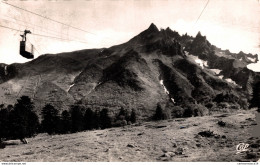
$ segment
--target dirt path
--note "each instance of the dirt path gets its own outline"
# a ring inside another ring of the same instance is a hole
[[[40,134],[34,138],[28,138],[29,144],[22,144],[18,141],[8,141],[8,145],[4,149],[0,149],[0,160],[9,162],[14,161],[24,162],[25,161],[103,161],[107,162],[124,161],[212,161],[257,161],[260,157],[260,142],[259,138],[251,136],[250,131],[256,123],[255,118],[255,111],[239,111],[239,113],[233,114],[207,116],[201,117],[183,118],[168,120],[157,122],[148,122],[144,123],[139,126],[128,126],[124,128],[114,128],[102,130],[89,131],[65,135],[58,135],[50,136],[46,134]],[[237,155],[236,146],[240,143],[249,143],[249,151]],[[213,131],[212,136],[204,137],[197,133],[208,130]],[[219,126],[218,121],[223,121],[224,126]]]

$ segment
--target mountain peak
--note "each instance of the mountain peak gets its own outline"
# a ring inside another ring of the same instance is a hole
[[[242,51],[241,51],[237,54],[246,54]]]
[[[151,23],[151,24],[147,30],[151,32],[158,32],[159,31],[155,24],[153,23]]]
[[[145,40],[148,41],[155,36],[160,32],[154,23],[151,23],[151,24],[148,29],[145,30],[130,40],[129,42],[133,44],[134,43],[144,42]]]
[[[166,31],[173,31],[168,27],[167,26]]]
[[[206,41],[207,40],[206,36],[203,36],[200,31],[199,31],[196,36],[195,39],[199,40],[203,40]]]
[[[201,32],[199,31],[196,36],[197,37],[202,37]]]

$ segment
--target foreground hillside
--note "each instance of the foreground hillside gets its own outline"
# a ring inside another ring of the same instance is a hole
[[[257,161],[260,157],[260,139],[251,135],[254,128],[259,121],[255,121],[256,111],[252,110],[246,111],[237,111],[236,113],[224,114],[217,114],[210,116],[183,118],[168,120],[157,122],[148,122],[129,126],[122,128],[114,128],[102,130],[97,130],[64,135],[58,135],[50,136],[46,134],[40,134],[34,138],[28,139],[29,144],[22,144],[18,141],[6,141],[6,148],[0,150],[0,161],[17,161],[21,162],[28,161],[116,161],[206,161]],[[249,143],[249,151],[236,154],[236,146],[240,143]],[[197,133],[209,130],[214,132],[207,137],[202,136]],[[218,121],[223,121],[225,125],[218,124]]]

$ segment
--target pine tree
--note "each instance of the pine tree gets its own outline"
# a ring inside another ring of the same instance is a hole
[[[42,126],[42,130],[43,132],[47,132],[49,134],[54,134],[58,132],[59,132],[59,124],[60,120],[58,114],[58,110],[54,108],[55,107],[50,104],[46,104],[43,108],[41,114],[42,112],[42,115],[43,119],[41,124]]]
[[[9,126],[9,110],[8,112],[7,108],[4,107],[4,105],[0,107],[0,144],[1,142],[1,138],[5,138],[8,137],[8,130],[10,129]]]
[[[129,124],[130,118],[130,117],[127,111],[128,110],[126,110],[122,107],[121,107],[119,112],[116,116],[115,120],[113,124],[115,126],[123,126],[127,125],[128,122]]]
[[[100,113],[97,109],[94,113],[93,125],[95,129],[100,129],[100,122],[101,124],[100,119]]]
[[[100,125],[101,129],[110,128],[112,124],[111,123],[111,119],[108,114],[108,109],[104,108],[100,113]]]
[[[71,117],[71,132],[75,133],[76,132],[82,131],[84,127],[83,122],[83,116],[84,108],[79,105],[72,105],[70,109]]]
[[[36,113],[32,112],[31,111],[28,115],[29,120],[28,121],[28,129],[27,127],[28,131],[28,134],[30,137],[35,135],[39,132],[40,122],[39,124],[39,119]]]
[[[122,107],[121,106],[118,116],[122,116],[120,115],[124,116],[127,116],[127,111]]]
[[[85,112],[83,121],[84,123],[84,129],[89,130],[94,129],[96,124],[95,123],[95,115],[93,111],[89,108],[87,108]]]
[[[163,120],[164,118],[163,110],[162,109],[160,104],[157,104],[156,112],[155,113],[153,117],[154,120]]]
[[[136,112],[133,108],[131,112],[130,119],[131,123],[135,123],[137,118],[136,113]]]
[[[119,112],[116,118],[116,120],[126,120],[127,116],[127,111],[122,107],[121,107]]]
[[[21,98],[17,100],[17,102],[14,107],[14,109],[10,111],[9,119],[10,129],[9,136],[12,138],[17,138],[22,139],[26,137],[31,137],[37,134],[38,133],[39,123],[38,117],[34,111],[34,105],[30,98],[27,96],[22,96]]]
[[[71,118],[69,112],[66,110],[62,112],[61,117],[61,123],[60,132],[64,134],[65,133],[69,133],[71,129]]]

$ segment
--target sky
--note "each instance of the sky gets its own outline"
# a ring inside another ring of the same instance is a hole
[[[36,59],[40,54],[66,52],[84,49],[108,47],[126,42],[133,37],[149,27],[152,22],[160,29],[169,27],[173,30],[177,31],[181,34],[187,33],[195,37],[199,30],[203,35],[206,35],[208,40],[213,44],[223,49],[228,49],[232,52],[236,53],[240,51],[247,53],[260,54],[260,4],[259,0],[208,0],[177,0],[79,0],[69,1],[61,0],[53,1],[41,0],[35,1],[31,0],[23,1],[8,1],[0,1],[0,25],[23,31],[27,29],[31,30],[33,34],[38,34],[60,38],[64,39],[62,40],[28,34],[28,41],[34,45]],[[4,63],[8,64],[15,63],[23,63],[29,61],[19,55],[19,44],[21,32],[0,27],[0,63]],[[11,4],[27,10],[63,23],[63,25],[35,15],[3,3],[4,2]],[[255,71],[260,71],[260,63],[252,64],[247,67]],[[208,1],[208,4],[202,14],[201,13]]]

